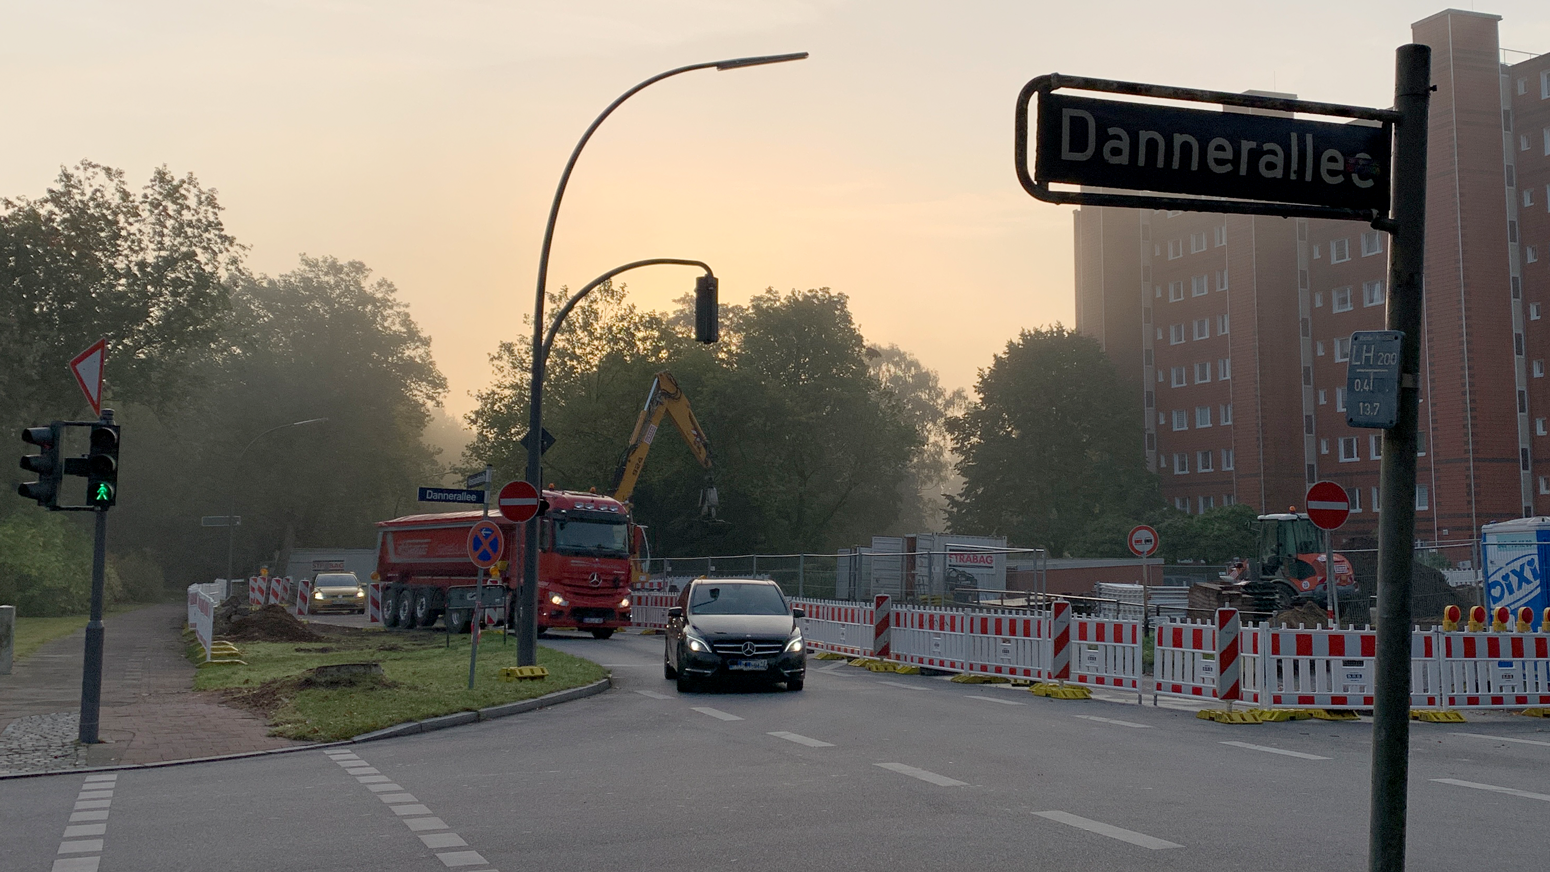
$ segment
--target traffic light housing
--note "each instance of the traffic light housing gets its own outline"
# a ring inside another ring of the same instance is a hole
[[[22,440],[41,449],[39,454],[22,456],[19,468],[39,474],[39,480],[20,484],[17,489],[20,496],[33,499],[41,506],[51,509],[57,508],[59,486],[62,480],[63,468],[60,458],[60,450],[63,427],[62,422],[53,422],[47,426],[23,428],[21,436]]]
[[[695,305],[695,338],[697,342],[709,344],[717,342],[719,337],[718,279],[711,274],[696,278]]]
[[[104,423],[95,423],[90,426],[89,451],[86,459],[87,489],[87,504],[93,508],[106,509],[116,504],[116,496],[120,434],[119,425]]]

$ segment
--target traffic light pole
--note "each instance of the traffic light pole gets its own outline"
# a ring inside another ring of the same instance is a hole
[[[100,708],[105,631],[102,619],[105,577],[106,507],[94,510],[95,523],[90,616],[86,630],[78,740],[85,745],[99,743]]]

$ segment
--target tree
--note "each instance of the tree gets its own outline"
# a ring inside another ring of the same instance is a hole
[[[954,460],[946,419],[962,413],[967,405],[967,393],[961,388],[949,392],[942,388],[937,373],[927,368],[914,356],[896,345],[870,346],[866,351],[870,373],[879,383],[881,390],[895,399],[919,438],[919,445],[910,463],[909,476],[900,493],[901,505],[896,531],[903,533],[942,529],[945,521],[946,493],[953,477]]]
[[[1159,507],[1157,478],[1144,467],[1142,423],[1117,397],[1124,394],[1115,371],[1096,340],[1059,326],[1023,332],[980,373],[975,388],[977,399],[963,414],[947,420],[964,485],[960,494],[948,498],[948,519],[955,532],[1003,535],[1016,545],[1047,547],[1053,555],[1066,554],[1097,526],[1113,524],[1117,518],[1140,518]]]

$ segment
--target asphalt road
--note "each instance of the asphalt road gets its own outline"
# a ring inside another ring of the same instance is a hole
[[[834,662],[812,660],[805,692],[727,688],[680,696],[660,672],[662,637],[618,636],[605,642],[556,634],[544,643],[610,666],[618,689],[556,708],[420,736],[267,757],[123,772],[0,781],[0,863],[7,871],[96,869],[54,862],[101,849],[101,870],[565,870],[1090,870],[1290,870],[1366,868],[1370,723],[1306,721],[1246,727],[1199,721],[1188,707],[1136,705],[1134,694],[1089,701],[1048,700],[1007,688],[954,684],[940,678],[875,674]],[[1419,870],[1538,868],[1550,853],[1550,723],[1539,719],[1471,714],[1469,724],[1413,725],[1408,869]]]

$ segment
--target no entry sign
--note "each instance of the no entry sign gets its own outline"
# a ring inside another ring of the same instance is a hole
[[[1155,552],[1159,544],[1159,540],[1155,529],[1147,525],[1138,525],[1131,530],[1127,537],[1127,544],[1132,553],[1139,557],[1146,557]]]
[[[528,521],[536,515],[539,507],[539,493],[529,482],[519,480],[510,482],[503,486],[497,496],[497,509],[501,515],[511,521],[520,523]]]
[[[1311,485],[1306,494],[1306,503],[1310,520],[1320,529],[1329,530],[1338,529],[1348,518],[1350,507],[1348,497],[1343,487],[1331,481],[1321,481]]]

